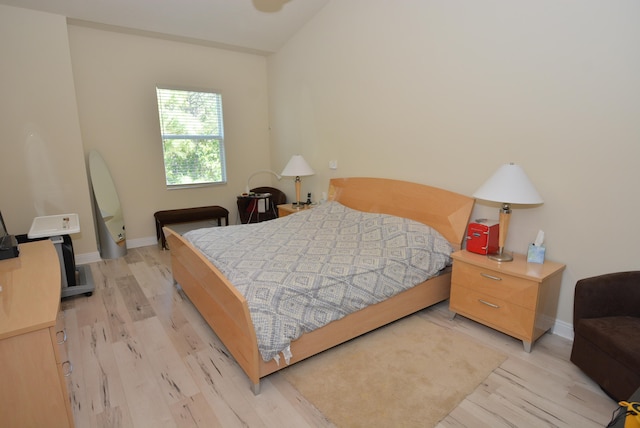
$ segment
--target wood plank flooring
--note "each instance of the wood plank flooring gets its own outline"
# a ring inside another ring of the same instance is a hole
[[[248,380],[186,297],[173,283],[170,267],[170,252],[152,246],[130,249],[124,258],[90,264],[96,287],[92,297],[78,296],[63,300],[62,306],[68,337],[68,352],[74,371],[67,380],[76,427],[329,427],[334,426],[277,373],[261,381],[261,395],[253,396]],[[437,426],[443,428],[476,427],[602,427],[608,423],[617,405],[569,361],[571,341],[547,333],[534,345],[532,354],[525,353],[520,342],[460,316],[451,321],[447,301],[415,314],[444,327],[465,333],[468,337],[500,350],[510,357]]]

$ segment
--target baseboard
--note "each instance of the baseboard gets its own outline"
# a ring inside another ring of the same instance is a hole
[[[80,265],[92,263],[101,261],[100,255],[99,252],[93,252],[91,253],[75,254],[75,259],[76,265]]]
[[[133,239],[127,240],[127,248],[135,248],[149,246],[158,244],[158,239],[154,236],[150,237],[148,237],[136,239]]]
[[[149,237],[127,240],[127,248],[135,248],[149,246],[154,245],[158,245],[157,237],[153,236]],[[89,253],[75,254],[75,259],[76,265],[89,264],[89,263],[98,262],[102,260],[100,256],[99,252],[93,252]]]
[[[574,335],[573,324],[569,323],[556,319],[553,327],[551,333],[573,341]]]

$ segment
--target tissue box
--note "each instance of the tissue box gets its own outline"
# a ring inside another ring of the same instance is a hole
[[[544,263],[545,255],[545,245],[537,246],[533,244],[529,244],[527,256],[527,261],[531,263],[537,263],[541,264]]]

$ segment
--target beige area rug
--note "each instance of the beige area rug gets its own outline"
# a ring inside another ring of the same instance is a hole
[[[280,372],[301,394],[335,424],[340,427],[433,427],[451,411],[506,359],[505,355],[471,341],[466,336],[439,326],[418,316],[413,315],[360,337],[285,369]]]

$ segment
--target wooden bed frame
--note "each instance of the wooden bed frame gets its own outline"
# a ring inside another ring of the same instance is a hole
[[[247,301],[217,268],[201,253],[180,235],[169,228],[164,228],[170,250],[173,278],[180,286],[249,378],[254,393],[259,394],[260,379],[287,366],[283,361],[279,366],[275,361],[264,362],[258,350],[256,335],[249,312]],[[458,250],[461,246],[474,203],[472,198],[437,188],[403,181],[378,178],[344,178],[330,180],[328,199],[361,211],[391,214],[416,220],[434,227]],[[360,310],[310,333],[305,334],[291,343],[292,364],[446,299],[450,297],[450,269],[440,275],[422,283],[387,300]]]

